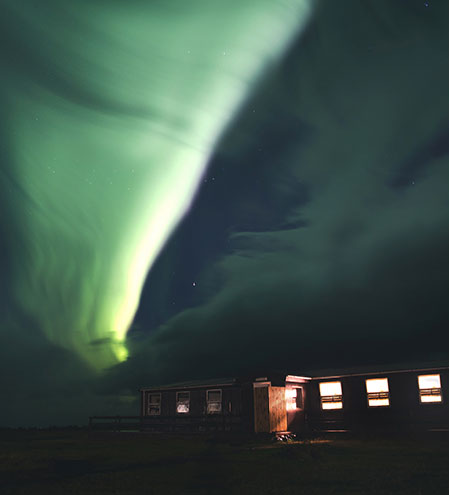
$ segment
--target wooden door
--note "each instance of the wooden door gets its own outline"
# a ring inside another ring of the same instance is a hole
[[[271,386],[269,390],[269,400],[270,422],[270,432],[283,432],[287,430],[286,400],[285,395],[285,387],[279,387]]]
[[[254,399],[254,431],[257,433],[266,432],[270,432],[269,407],[269,386],[261,386],[259,387],[255,387],[253,391]]]

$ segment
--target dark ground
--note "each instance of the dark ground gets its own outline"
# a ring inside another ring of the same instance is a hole
[[[243,494],[247,495],[286,494],[390,494],[427,495],[448,493],[448,433],[437,433],[405,437],[366,438],[332,437],[284,443],[250,437],[172,436],[155,434],[92,432],[85,430],[32,431],[28,430],[0,430],[0,491],[3,495],[14,494],[152,494]]]

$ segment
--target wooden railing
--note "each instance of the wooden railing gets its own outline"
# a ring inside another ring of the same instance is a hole
[[[211,430],[220,431],[241,430],[243,426],[241,417],[226,415],[179,416],[162,416],[156,415],[154,416],[93,416],[89,418],[89,427],[94,430],[115,431],[133,430],[146,431],[207,431]]]
[[[114,430],[118,431],[125,430],[141,430],[142,416],[93,416],[89,418],[89,426],[91,429],[102,430]]]

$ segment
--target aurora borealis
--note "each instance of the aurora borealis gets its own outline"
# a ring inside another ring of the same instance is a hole
[[[100,2],[23,2],[4,2],[6,44],[22,58],[5,57],[10,77],[5,89],[8,118],[9,150],[14,164],[10,179],[19,188],[24,198],[16,213],[20,224],[15,242],[26,246],[13,273],[13,303],[32,316],[51,342],[76,351],[98,369],[126,358],[125,336],[134,315],[147,271],[188,207],[220,135],[268,65],[275,60],[305,22],[310,8],[305,0],[285,2],[237,2],[233,5],[216,2],[194,2],[187,8],[186,2],[132,2],[109,10]],[[269,40],[263,35],[268,31],[275,36]]]
[[[289,366],[293,371],[309,368],[402,360],[441,358],[448,328],[448,6],[443,2],[402,1],[213,0],[177,1],[3,1],[0,6],[2,82],[1,146],[1,245],[2,281],[1,362],[11,406],[4,412],[4,422],[32,422],[22,406],[31,400],[38,421],[46,422],[44,403],[52,403],[51,422],[62,415],[76,422],[95,412],[134,412],[129,404],[138,388],[159,381],[208,376],[231,376],[256,368]]]

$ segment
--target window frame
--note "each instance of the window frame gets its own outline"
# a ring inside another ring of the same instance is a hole
[[[344,409],[343,393],[342,388],[342,380],[330,380],[328,381],[322,381],[318,383],[319,388],[319,392],[321,407],[321,411],[336,411]],[[322,395],[321,388],[321,384],[330,384],[333,383],[338,383],[340,387],[340,394],[326,395]],[[340,404],[340,407],[324,407],[324,404]]]
[[[286,411],[291,412],[299,411],[304,409],[303,387],[299,386],[289,386],[291,387],[286,386],[285,389]],[[295,395],[289,396],[287,390],[295,390]]]
[[[176,413],[181,415],[190,414],[190,400],[191,398],[190,391],[176,391]],[[178,411],[178,407],[179,403],[183,403],[179,400],[179,394],[188,394],[188,398],[187,402],[188,406],[188,410],[186,411]]]
[[[207,389],[206,392],[206,413],[209,414],[222,414],[223,410],[223,403],[222,405],[223,400],[223,396],[222,389]],[[208,396],[209,392],[219,392],[220,394],[220,401],[209,401]],[[213,411],[209,410],[209,404],[212,403],[219,403],[220,405],[220,410],[218,411]]]
[[[296,387],[285,387],[285,393],[286,411],[289,412],[295,412],[297,409],[297,398],[298,392]],[[288,391],[295,391],[295,395],[291,395]]]
[[[161,392],[148,392],[147,397],[147,416],[160,416],[161,414],[161,410],[162,396]],[[152,396],[158,396],[159,400],[157,404],[153,403],[154,404],[151,403],[150,398]],[[150,412],[150,407],[155,407],[158,406],[158,412]]]
[[[442,386],[441,377],[440,373],[429,373],[425,374],[417,375],[417,379],[419,395],[419,400],[420,404],[443,404],[442,390]],[[420,378],[428,376],[437,376],[439,379],[439,387],[434,387],[426,389],[420,387]],[[423,401],[421,397],[432,397],[435,396],[439,396],[441,400],[431,401]]]
[[[305,409],[304,404],[304,388],[302,387],[296,387],[297,392],[296,401],[296,410],[303,410]],[[299,393],[300,391],[300,395]]]
[[[379,377],[375,378],[366,378],[365,381],[366,390],[367,406],[369,408],[389,408],[391,405],[389,378],[387,377]],[[368,392],[367,385],[368,381],[374,381],[377,380],[386,380],[387,386],[388,391],[372,392]],[[387,400],[389,404],[370,404],[370,400],[383,400],[383,399]]]

